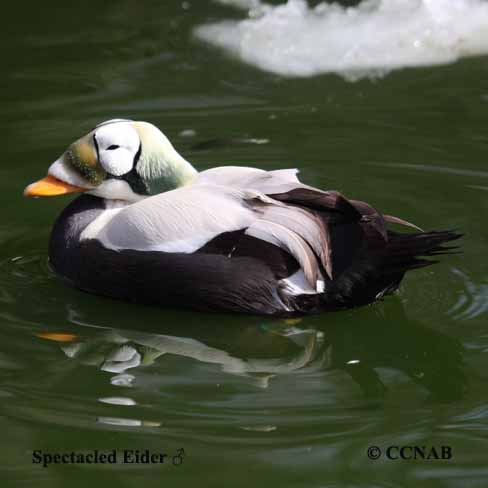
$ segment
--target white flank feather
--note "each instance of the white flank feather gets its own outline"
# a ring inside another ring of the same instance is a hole
[[[246,228],[258,217],[245,201],[248,192],[215,185],[199,185],[183,187],[154,196],[128,206],[117,212],[101,226],[95,220],[84,232],[81,239],[97,239],[106,247],[114,250],[129,249],[147,251],[179,252],[190,253],[197,250],[210,240],[222,233]]]

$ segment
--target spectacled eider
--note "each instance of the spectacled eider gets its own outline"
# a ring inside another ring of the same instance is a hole
[[[116,119],[105,122],[71,145],[61,157],[50,166],[47,177],[25,188],[26,196],[48,196],[76,192],[84,193],[69,204],[54,223],[49,246],[49,262],[55,272],[79,289],[96,294],[143,303],[199,309],[281,315],[311,313],[354,307],[368,304],[397,289],[406,271],[427,265],[433,262],[422,258],[448,251],[442,244],[458,238],[459,234],[450,231],[426,232],[399,218],[382,214],[366,203],[347,199],[338,192],[320,190],[300,183],[294,169],[269,171],[243,167],[220,167],[198,172],[178,153],[160,130],[150,123]],[[415,227],[416,232],[400,233],[387,229],[387,222]]]

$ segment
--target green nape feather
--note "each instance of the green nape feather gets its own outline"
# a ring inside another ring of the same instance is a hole
[[[170,142],[159,129],[152,125],[144,122],[134,122],[133,125],[138,132],[142,142],[140,158],[136,168],[137,172],[148,188],[151,195],[157,194],[171,190],[191,183],[198,173],[189,162],[179,155]]]

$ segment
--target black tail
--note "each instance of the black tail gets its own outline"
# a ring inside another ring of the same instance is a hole
[[[296,297],[292,306],[296,311],[327,310],[334,310],[359,306],[371,303],[385,295],[396,290],[405,273],[409,270],[426,266],[437,262],[426,258],[451,252],[456,248],[443,245],[462,236],[454,231],[440,231],[424,232],[417,226],[400,218],[390,215],[382,214],[366,202],[348,199],[336,191],[323,192],[310,188],[300,187],[284,193],[270,195],[275,199],[309,212],[321,226],[322,241],[327,243],[324,250],[319,256],[324,280],[324,293],[319,295],[305,294]],[[388,230],[387,223],[402,225],[419,231],[414,233],[399,233]],[[305,234],[301,237],[306,241]]]
[[[400,233],[388,231],[387,241],[367,238],[367,228],[366,233],[366,245],[361,248],[349,267],[335,279],[325,283],[324,298],[322,309],[334,309],[347,308],[365,305],[371,303],[385,295],[394,292],[407,271],[436,263],[438,261],[425,258],[455,252],[458,246],[444,246],[445,243],[458,239],[463,235],[452,231],[439,231],[412,233]]]

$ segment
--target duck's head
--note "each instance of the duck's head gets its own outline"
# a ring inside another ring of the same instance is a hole
[[[118,119],[114,119],[100,124],[86,135],[70,145],[66,151],[49,167],[48,176],[27,186],[23,194],[27,196],[52,196],[75,192],[85,192],[107,199],[134,201],[182,186],[191,182],[196,174],[196,170],[183,157],[178,154],[164,134],[156,127],[149,123]]]

